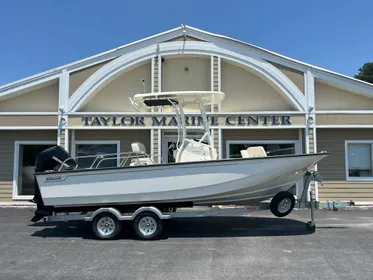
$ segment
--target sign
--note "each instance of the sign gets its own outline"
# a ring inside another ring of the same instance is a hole
[[[145,126],[152,126],[156,127],[165,126],[177,126],[177,118],[174,116],[135,116],[128,115],[124,116],[85,116],[81,117],[81,121],[84,126],[91,126],[95,127],[100,126],[107,126],[111,127],[124,126],[138,127]],[[285,115],[240,115],[216,116],[207,116],[210,126],[287,126],[292,125],[291,116]],[[201,116],[186,116],[185,118],[186,126],[201,126],[203,122]]]

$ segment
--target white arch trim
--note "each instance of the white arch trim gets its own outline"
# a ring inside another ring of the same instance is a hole
[[[294,108],[300,111],[306,111],[306,97],[300,91],[295,84],[278,69],[271,64],[259,58],[250,57],[235,53],[231,51],[218,47],[212,43],[202,42],[187,41],[185,42],[175,42],[163,43],[158,46],[154,45],[138,50],[122,56],[116,59],[99,69],[86,80],[75,92],[69,99],[69,111],[75,112],[84,106],[88,100],[94,96],[98,91],[124,70],[134,65],[150,59],[154,56],[159,55],[163,56],[179,54],[194,54],[210,56],[215,55],[228,60],[233,61],[246,66],[261,74],[279,88],[284,98],[290,102]]]

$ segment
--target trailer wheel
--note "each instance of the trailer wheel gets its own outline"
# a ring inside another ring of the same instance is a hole
[[[270,209],[273,214],[278,217],[284,217],[288,215],[293,209],[295,204],[295,200],[294,195],[287,191],[282,191],[278,193],[272,198],[270,205]]]
[[[122,225],[122,223],[118,220],[116,216],[111,213],[107,212],[108,213],[101,213],[99,214],[93,219],[92,224],[92,229],[95,236],[96,237],[100,239],[108,240],[117,238],[121,231]]]
[[[137,237],[144,240],[148,240],[155,239],[162,233],[163,229],[163,222],[158,216],[158,215],[150,211],[146,211],[137,215],[133,222],[133,225],[134,231]]]

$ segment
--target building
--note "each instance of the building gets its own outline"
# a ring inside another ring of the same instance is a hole
[[[26,203],[33,193],[33,168],[36,154],[50,145],[60,145],[76,156],[101,152],[121,152],[130,151],[132,142],[142,142],[149,153],[161,155],[166,162],[171,160],[172,143],[176,140],[175,120],[170,109],[135,112],[128,98],[137,93],[182,90],[221,90],[227,95],[222,105],[208,108],[208,112],[215,145],[218,149],[219,158],[240,156],[240,150],[251,145],[263,145],[269,154],[312,152],[326,150],[332,154],[317,166],[324,179],[324,186],[314,184],[316,199],[321,202],[332,200],[365,203],[373,202],[372,148],[373,140],[373,85],[330,71],[306,64],[237,40],[182,25],[182,26],[88,58],[5,85],[0,88],[0,203]],[[199,120],[195,114],[197,108],[187,107],[188,123],[191,128],[196,128]],[[302,190],[301,182],[292,189],[298,196]],[[190,130],[190,137],[199,137],[199,130]],[[91,162],[80,160],[80,166],[89,166]],[[117,161],[106,164],[117,165]]]

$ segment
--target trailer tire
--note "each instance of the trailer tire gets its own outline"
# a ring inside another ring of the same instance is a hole
[[[92,230],[96,238],[105,240],[109,240],[114,239],[118,237],[121,231],[122,227],[122,223],[117,218],[114,214],[107,212],[103,212],[94,217],[93,221],[92,222]]]
[[[270,209],[273,215],[274,215],[278,217],[284,217],[291,213],[294,207],[295,203],[295,199],[293,194],[287,191],[282,191],[278,193],[272,198],[272,199],[270,203]]]
[[[149,211],[145,211],[137,215],[133,222],[133,226],[134,232],[137,238],[144,240],[151,240],[155,239],[159,237],[163,230],[163,222],[158,216],[158,215],[153,212]]]

